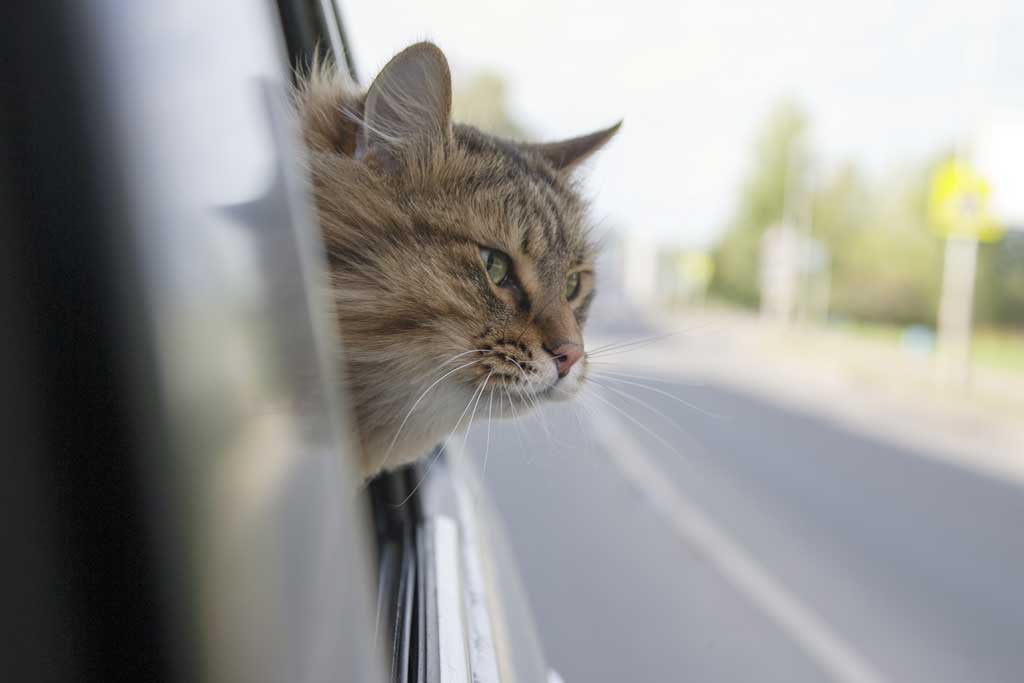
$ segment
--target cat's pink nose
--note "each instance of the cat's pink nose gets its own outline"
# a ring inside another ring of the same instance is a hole
[[[559,378],[565,377],[569,372],[572,367],[583,355],[583,351],[580,345],[573,343],[561,344],[550,352],[554,357]]]

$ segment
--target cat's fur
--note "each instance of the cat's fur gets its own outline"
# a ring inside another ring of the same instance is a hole
[[[578,392],[587,368],[585,356],[560,379],[554,349],[583,348],[582,329],[594,291],[595,246],[589,234],[585,207],[570,176],[574,167],[613,136],[618,126],[564,142],[534,145],[508,142],[450,121],[451,87],[447,62],[437,46],[420,42],[393,58],[365,93],[331,65],[314,66],[298,87],[297,97],[330,272],[348,391],[353,403],[363,455],[359,466],[364,477],[416,460],[457,427],[467,427],[472,400],[491,404],[493,415],[521,414],[545,399],[564,398]],[[479,248],[497,249],[512,257],[512,280],[499,288],[487,276]],[[581,272],[581,292],[572,302],[565,298],[568,273]]]

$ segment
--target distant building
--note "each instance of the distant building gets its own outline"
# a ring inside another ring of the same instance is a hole
[[[984,123],[974,137],[974,164],[992,188],[991,204],[993,213],[1004,229],[1024,230],[1024,160],[1024,109],[995,109],[985,117]]]
[[[657,292],[657,280],[658,252],[654,241],[646,235],[631,234],[623,238],[622,245],[622,269],[623,289],[630,301],[638,305],[647,306],[655,303]]]
[[[830,277],[829,272],[830,261],[828,252],[824,245],[788,223],[781,223],[766,229],[761,239],[759,280],[762,317],[776,321],[789,322],[795,319],[823,318],[827,315]]]

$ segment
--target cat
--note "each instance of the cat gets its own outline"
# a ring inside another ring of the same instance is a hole
[[[451,121],[451,80],[447,60],[439,47],[423,41],[395,55],[363,93],[336,66],[316,63],[298,83],[296,98],[329,270],[331,292],[342,349],[343,377],[353,408],[362,453],[358,465],[364,479],[421,458],[453,431],[466,427],[478,403],[496,394],[501,414],[523,414],[546,400],[569,398],[579,391],[588,371],[582,330],[595,292],[594,262],[598,251],[573,171],[615,135],[622,122],[588,135],[546,144],[513,143]]]

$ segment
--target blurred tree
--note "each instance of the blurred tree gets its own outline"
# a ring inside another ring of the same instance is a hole
[[[866,179],[854,163],[846,163],[826,182],[822,183],[815,193],[812,206],[813,229],[815,237],[823,241],[836,252],[840,252],[847,248],[858,230],[870,221],[871,190]]]
[[[978,277],[976,292],[976,321],[983,325],[1009,325],[1024,327],[1024,232],[1014,232],[1010,231],[998,243],[981,245],[979,252]]]
[[[808,219],[812,236],[828,248],[831,264],[830,313],[857,320],[901,324],[935,324],[942,278],[944,243],[927,226],[927,195],[931,173],[949,155],[937,156],[932,161],[897,170],[876,181],[869,181],[854,164],[845,164],[817,188],[810,188],[810,152],[807,141],[808,120],[798,105],[786,101],[773,111],[756,141],[751,172],[743,185],[734,216],[714,252],[715,272],[711,287],[712,294],[751,308],[759,303],[758,282],[761,239],[765,229],[787,218],[802,228]],[[1001,242],[980,247],[975,315],[977,323],[992,325],[1024,325],[1024,234],[1009,233]],[[809,198],[811,210],[803,212]]]
[[[854,166],[848,164],[817,192],[814,199],[814,234],[828,246],[832,257],[832,275],[830,309],[831,313],[856,319],[903,324],[917,323],[934,324],[942,270],[942,243],[926,226],[925,209],[930,165],[912,168],[895,173],[876,185],[868,184]]]
[[[711,293],[747,306],[757,306],[759,300],[758,283],[760,239],[766,228],[799,211],[797,204],[805,197],[808,189],[810,158],[806,141],[807,117],[797,103],[786,101],[773,111],[757,139],[754,151],[752,168],[742,188],[737,210],[715,251],[715,273],[711,285]]]
[[[491,72],[483,72],[469,80],[466,85],[456,90],[453,95],[453,120],[475,126],[486,132],[503,137],[515,139],[523,139],[525,133],[524,128],[514,120],[509,112],[506,80],[501,76]]]

